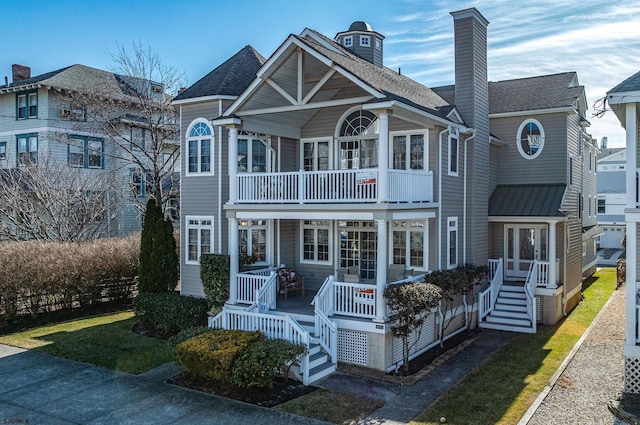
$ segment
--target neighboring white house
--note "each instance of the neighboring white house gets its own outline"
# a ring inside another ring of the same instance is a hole
[[[604,232],[599,238],[599,249],[607,248],[622,249],[622,242],[625,226],[624,210],[626,203],[626,148],[603,148],[598,156],[598,169],[597,222]]]

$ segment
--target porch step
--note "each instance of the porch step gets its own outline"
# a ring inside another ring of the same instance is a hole
[[[524,333],[535,333],[531,326],[522,327],[524,326],[517,326],[513,325],[496,323],[486,322],[481,322],[480,328],[485,329],[489,329],[506,331]]]
[[[309,383],[315,382],[329,375],[337,370],[337,365],[328,361],[324,363],[311,369],[309,373]]]
[[[529,318],[527,311],[527,299],[523,286],[509,285],[503,285],[500,290],[496,302],[492,310],[479,325],[480,328],[501,330],[525,333],[534,333],[534,327]]]
[[[503,303],[499,301],[494,305],[494,310],[503,311],[508,311],[522,313],[526,313],[527,311],[526,304],[524,303]]]
[[[526,306],[525,308],[525,312],[518,312],[498,309],[494,309],[491,314],[494,318],[519,319],[525,320],[529,322],[529,317],[526,311]]]
[[[486,317],[486,322],[489,323],[514,326],[525,327],[531,327],[531,322],[527,319],[523,319],[513,318],[496,315],[492,313]]]

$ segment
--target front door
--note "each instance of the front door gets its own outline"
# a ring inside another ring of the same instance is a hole
[[[544,261],[548,261],[548,231],[546,225],[505,225],[505,251],[506,265],[505,276],[515,278],[526,278],[530,267],[534,260]]]

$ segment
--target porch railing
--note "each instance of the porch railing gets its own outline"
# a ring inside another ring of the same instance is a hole
[[[535,260],[533,264],[536,269],[535,278],[534,288],[537,287],[548,287],[551,278],[550,275],[550,263],[542,261]]]
[[[295,344],[303,344],[309,351],[310,338],[309,333],[303,329],[297,321],[289,316],[285,316],[273,315],[243,310],[237,310],[225,309],[216,316],[209,319],[209,327],[216,328],[250,331],[258,330],[265,334],[266,337],[272,339],[283,339],[291,342]],[[309,369],[308,354],[302,357],[300,366],[303,377],[303,383],[308,386]]]
[[[527,300],[527,314],[532,325],[532,330],[534,334],[536,331],[536,315],[535,296],[534,296],[536,284],[538,280],[538,276],[539,268],[537,259],[530,265],[529,272],[527,278],[525,282],[524,288]]]
[[[334,294],[334,314],[353,317],[368,318],[376,318],[376,302],[377,288],[373,285],[369,284],[338,282],[333,282]]]
[[[383,201],[402,202],[426,202],[433,201],[433,173],[429,171],[415,170],[387,170],[388,191],[384,194],[378,194],[379,170],[373,169],[306,171],[271,173],[245,173],[237,175],[237,203],[246,203],[336,203],[371,202]]]
[[[503,282],[503,259],[488,259],[489,271],[489,286],[483,291],[479,293],[479,316],[478,320],[481,321],[492,311],[494,307]]]
[[[277,294],[276,281],[276,273],[272,271],[263,286],[256,290],[255,299],[254,303],[247,311],[256,311],[260,313],[265,313],[272,309],[276,309],[276,298]]]
[[[266,285],[272,274],[276,275],[271,268],[266,268],[264,269],[238,273],[236,276],[237,287],[238,291],[238,297],[237,301],[240,303],[249,304],[253,304],[257,301],[256,292]],[[274,285],[273,294],[275,300],[275,287]]]
[[[334,277],[330,275],[324,282],[321,288],[312,302],[315,308],[315,325],[314,334],[322,348],[329,354],[332,362],[337,363],[337,325],[329,319],[329,315],[332,314],[333,308],[332,298]]]

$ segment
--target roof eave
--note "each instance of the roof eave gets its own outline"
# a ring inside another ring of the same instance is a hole
[[[373,103],[368,103],[362,106],[364,110],[385,109],[390,109],[399,108],[417,114],[446,126],[458,127],[461,133],[469,133],[475,131],[471,128],[429,113],[420,109],[396,100],[391,101],[385,101]]]
[[[177,105],[192,104],[220,100],[233,100],[237,99],[237,96],[227,95],[210,95],[208,96],[203,96],[184,99],[175,100],[170,103],[173,105]]]
[[[493,113],[489,114],[489,118],[496,118],[513,117],[531,115],[539,114],[562,113],[577,112],[576,107],[574,106],[566,106],[560,107],[543,109],[529,110],[517,111],[513,111],[498,113]]]

